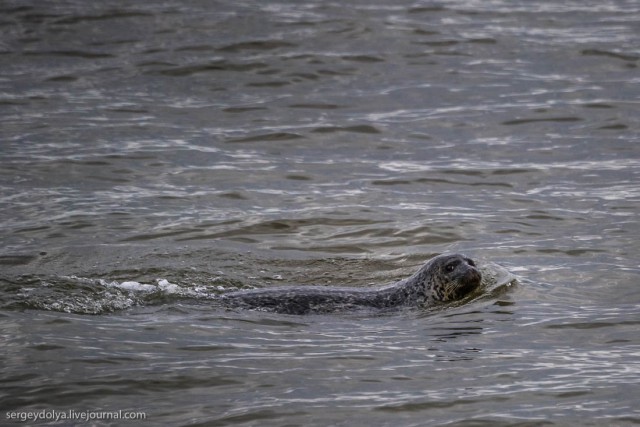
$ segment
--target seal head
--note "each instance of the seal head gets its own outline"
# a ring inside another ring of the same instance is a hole
[[[481,274],[473,260],[461,254],[455,254],[451,255],[442,255],[434,258],[416,274],[424,273],[425,285],[428,295],[432,301],[445,302],[461,299],[479,287],[481,283],[482,278]]]

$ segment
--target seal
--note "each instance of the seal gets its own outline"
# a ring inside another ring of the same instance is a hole
[[[438,255],[431,259],[414,274],[406,279],[382,287],[370,289],[310,286],[302,287],[283,287],[237,291],[221,295],[220,300],[226,307],[258,310],[279,313],[300,315],[312,313],[322,313],[370,308],[375,309],[383,309],[401,307],[423,307],[438,303],[461,299],[480,286],[482,276],[473,260],[461,254]]]

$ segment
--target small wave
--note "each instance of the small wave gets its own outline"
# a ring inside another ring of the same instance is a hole
[[[220,292],[225,290],[226,286],[216,285],[207,286],[194,284],[186,285],[173,283],[166,279],[156,279],[155,283],[143,283],[135,281],[113,281],[102,279],[94,279],[71,276],[63,276],[44,280],[20,288],[16,298],[10,306],[17,308],[28,308],[79,314],[105,314],[138,306],[153,305],[169,302],[178,299],[210,300],[215,298]]]
[[[498,296],[500,294],[504,291],[518,284],[519,280],[517,276],[498,264],[491,262],[486,262],[480,264],[480,270],[482,274],[482,283],[485,295],[492,297]]]

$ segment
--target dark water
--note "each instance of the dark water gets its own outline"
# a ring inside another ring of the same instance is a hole
[[[150,426],[381,426],[632,425],[640,423],[640,314],[639,211],[640,3],[634,0],[528,1],[163,1],[0,1],[0,339],[0,424],[12,413],[47,411],[143,411]],[[211,297],[225,289],[314,284],[361,286],[387,283],[406,276],[434,254],[458,251],[518,274],[519,286],[463,305],[430,312],[304,316],[225,311],[211,304]],[[89,425],[134,425],[133,421],[97,420]]]

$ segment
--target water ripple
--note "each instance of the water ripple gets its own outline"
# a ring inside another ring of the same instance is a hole
[[[373,425],[421,425],[608,424],[637,423],[638,357],[638,161],[638,3],[625,0],[534,2],[496,0],[409,2],[260,2],[169,0],[159,3],[8,1],[0,3],[0,134],[1,273],[2,401],[9,409],[89,407],[122,409],[136,404],[159,424],[342,425],[354,419]],[[361,286],[398,280],[433,254],[453,251],[503,263],[519,275],[519,286],[440,311],[308,317],[304,319],[224,311],[210,303],[220,291],[286,283]]]

